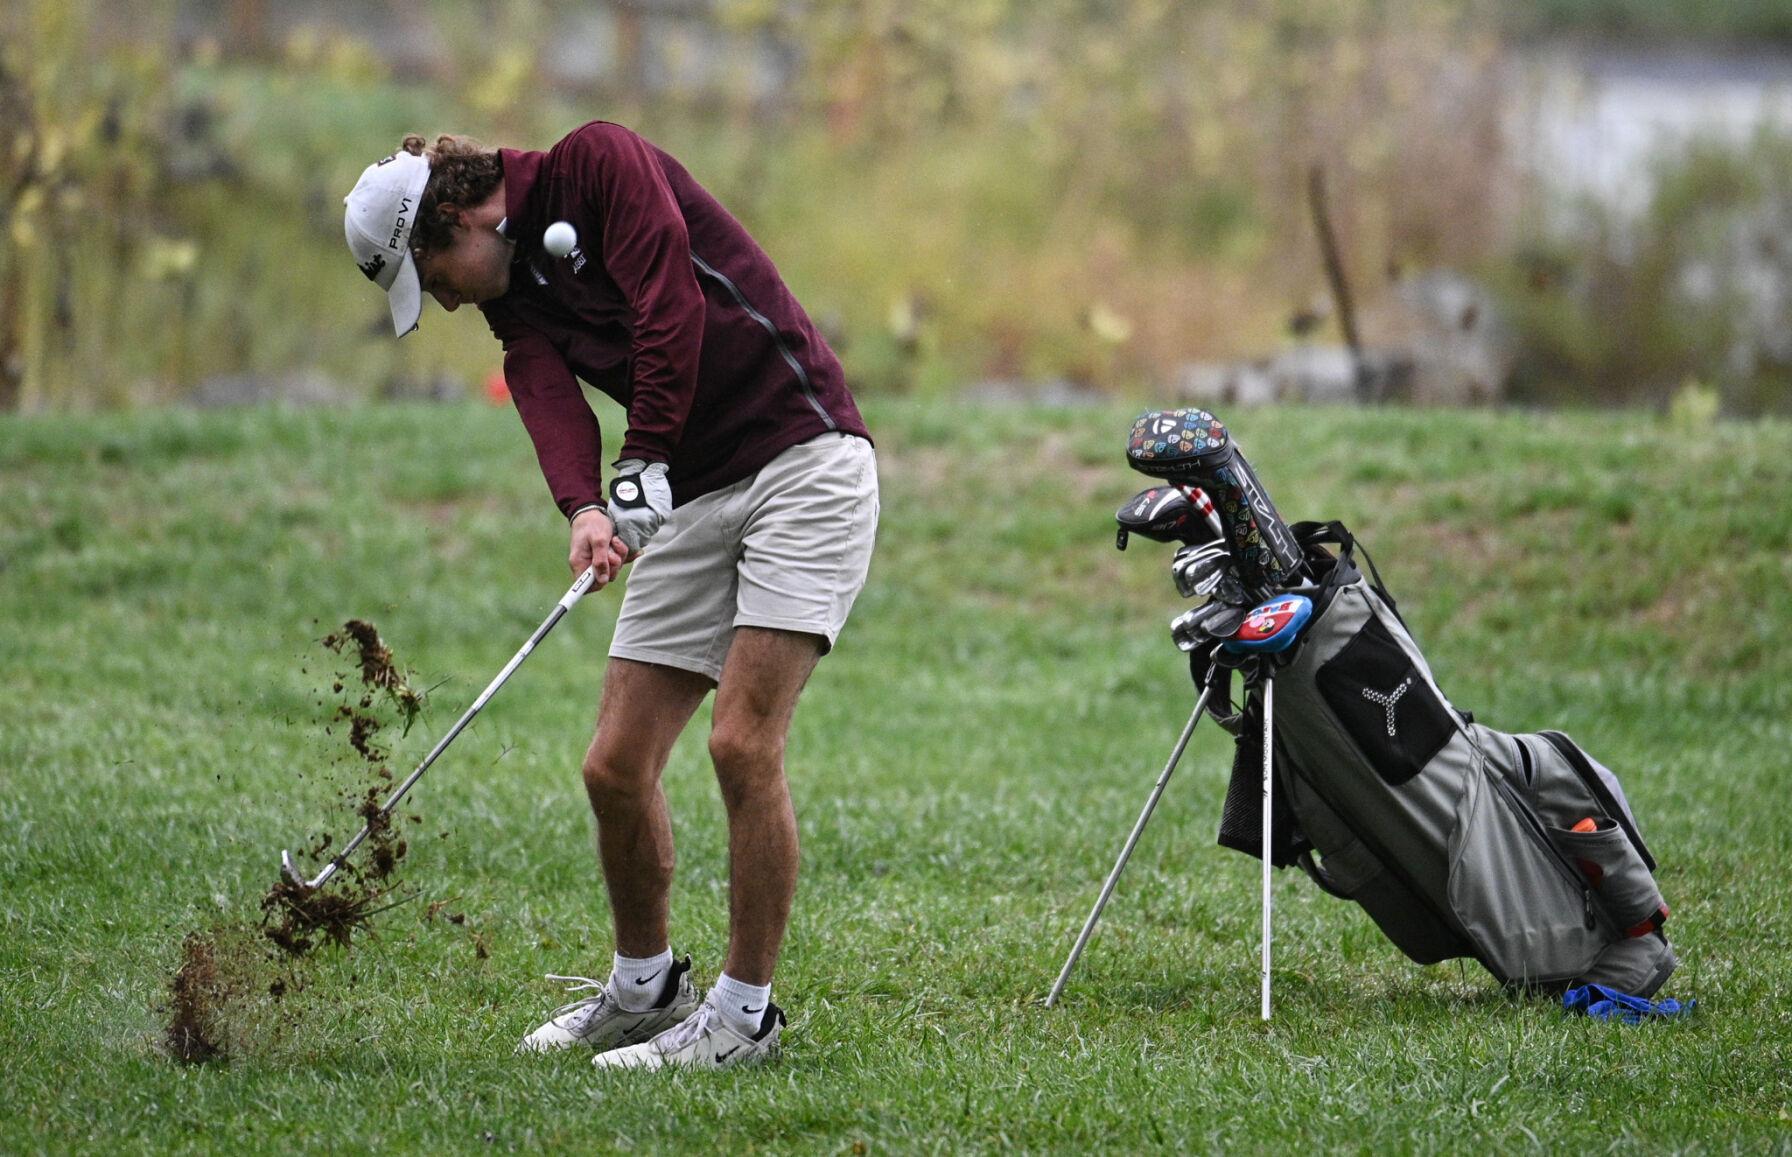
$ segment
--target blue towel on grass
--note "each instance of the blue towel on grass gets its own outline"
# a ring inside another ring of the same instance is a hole
[[[1691,1012],[1697,1005],[1696,999],[1683,1003],[1673,999],[1651,1000],[1597,984],[1589,984],[1567,990],[1563,997],[1563,1009],[1570,1014],[1580,1013],[1599,1020],[1619,1019],[1631,1025],[1646,1020],[1678,1017]]]

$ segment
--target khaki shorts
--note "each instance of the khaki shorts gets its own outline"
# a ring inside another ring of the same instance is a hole
[[[785,450],[753,476],[679,506],[631,567],[609,655],[697,672],[717,681],[736,628],[750,626],[813,634],[824,639],[823,654],[832,647],[867,576],[879,510],[875,454],[869,442],[854,436],[832,432]]]

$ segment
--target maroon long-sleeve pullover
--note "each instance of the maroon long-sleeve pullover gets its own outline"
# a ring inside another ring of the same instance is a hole
[[[581,378],[624,405],[629,424],[619,457],[664,462],[677,504],[749,477],[785,449],[830,430],[870,438],[835,357],[766,255],[736,220],[672,157],[621,125],[592,121],[544,152],[498,150],[505,180],[506,235],[517,243],[509,290],[479,307],[504,348],[504,375],[555,501],[565,515],[601,500],[601,434],[579,384]],[[540,247],[544,228],[561,219],[575,226],[579,245],[566,257],[554,258]]]

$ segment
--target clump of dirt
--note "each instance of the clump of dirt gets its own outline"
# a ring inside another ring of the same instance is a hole
[[[300,978],[270,967],[267,953],[253,927],[241,921],[219,921],[203,931],[190,932],[182,941],[180,963],[169,983],[169,1001],[161,1010],[169,1016],[163,1035],[163,1048],[173,1058],[186,1063],[205,1063],[223,1058],[240,1040],[254,1032],[272,1030],[279,1020],[273,1009],[290,993],[302,987]]]
[[[170,1019],[165,1031],[166,1048],[176,1059],[189,1063],[203,1063],[220,1055],[223,1051],[213,1013],[220,1003],[219,976],[212,939],[199,933],[190,933],[183,942],[181,963],[170,983]]]
[[[316,890],[283,878],[275,883],[261,900],[264,934],[269,941],[291,957],[304,956],[321,940],[350,948],[355,932],[368,924],[372,917],[413,897],[394,877],[408,849],[408,841],[399,834],[390,815],[383,810],[379,786],[369,787],[359,799],[358,814],[369,829],[358,860],[349,860],[332,880]]]
[[[341,629],[326,636],[322,645],[340,654],[349,643],[354,645],[363,683],[367,688],[385,691],[391,695],[405,721],[406,731],[422,707],[422,696],[411,688],[405,674],[394,662],[392,652],[382,640],[376,627],[365,620],[351,619],[344,623]]]
[[[349,744],[364,760],[376,763],[384,759],[386,750],[374,743],[373,737],[383,725],[377,718],[344,704],[338,708],[338,715],[350,720]]]
[[[423,696],[414,691],[375,628],[363,620],[351,620],[321,643],[339,654],[352,642],[360,670],[361,689],[346,692],[339,674],[331,692],[345,697],[327,717],[324,733],[334,735],[336,722],[349,720],[347,739],[360,782],[345,792],[343,801],[369,835],[326,885],[313,890],[282,877],[261,898],[258,916],[221,921],[184,937],[179,965],[169,983],[164,1048],[176,1060],[198,1064],[223,1058],[258,1025],[266,1027],[266,1010],[306,987],[303,970],[311,953],[326,944],[347,950],[375,916],[415,897],[396,876],[409,844],[382,806],[392,778],[385,749],[372,740],[395,712],[407,729],[423,706]],[[334,838],[324,831],[308,847],[310,859],[322,860]]]

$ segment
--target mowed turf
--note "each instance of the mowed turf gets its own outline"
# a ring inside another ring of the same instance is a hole
[[[1792,824],[1786,801],[1792,726],[1792,426],[1676,427],[1653,417],[1284,409],[1225,413],[1286,515],[1343,518],[1362,536],[1454,701],[1508,731],[1561,726],[1620,772],[1661,865],[1682,967],[1666,992],[1700,1004],[1688,1021],[1633,1028],[1565,1019],[1551,1001],[1508,998],[1474,965],[1412,966],[1360,914],[1289,871],[1277,877],[1276,1019],[1257,1020],[1257,863],[1213,845],[1231,747],[1216,729],[1200,731],[1061,1005],[1040,1004],[1193,699],[1165,626],[1179,606],[1160,545],[1113,551],[1112,510],[1144,482],[1122,465],[1127,405],[1068,410],[883,400],[866,408],[880,446],[884,514],[873,575],[840,647],[819,669],[796,721],[788,759],[803,843],[803,882],[775,995],[792,1014],[783,1061],[757,1071],[596,1075],[582,1054],[515,1058],[511,1048],[560,998],[543,973],[606,974],[610,942],[579,773],[619,591],[586,599],[420,785],[406,874],[419,898],[375,919],[377,937],[320,953],[282,1028],[248,1038],[225,1063],[185,1067],[157,1047],[182,935],[220,918],[250,918],[284,847],[350,829],[338,799],[343,736],[325,734],[332,673],[347,666],[316,642],[348,617],[372,619],[430,697],[426,718],[393,752],[401,774],[428,748],[565,591],[564,534],[514,414],[481,406],[142,414],[0,420],[0,1151],[201,1150],[1085,1151],[1138,1149],[1402,1151],[1772,1150],[1792,1139]],[[724,951],[727,840],[699,717],[665,774],[679,848],[673,942],[710,982]]]

